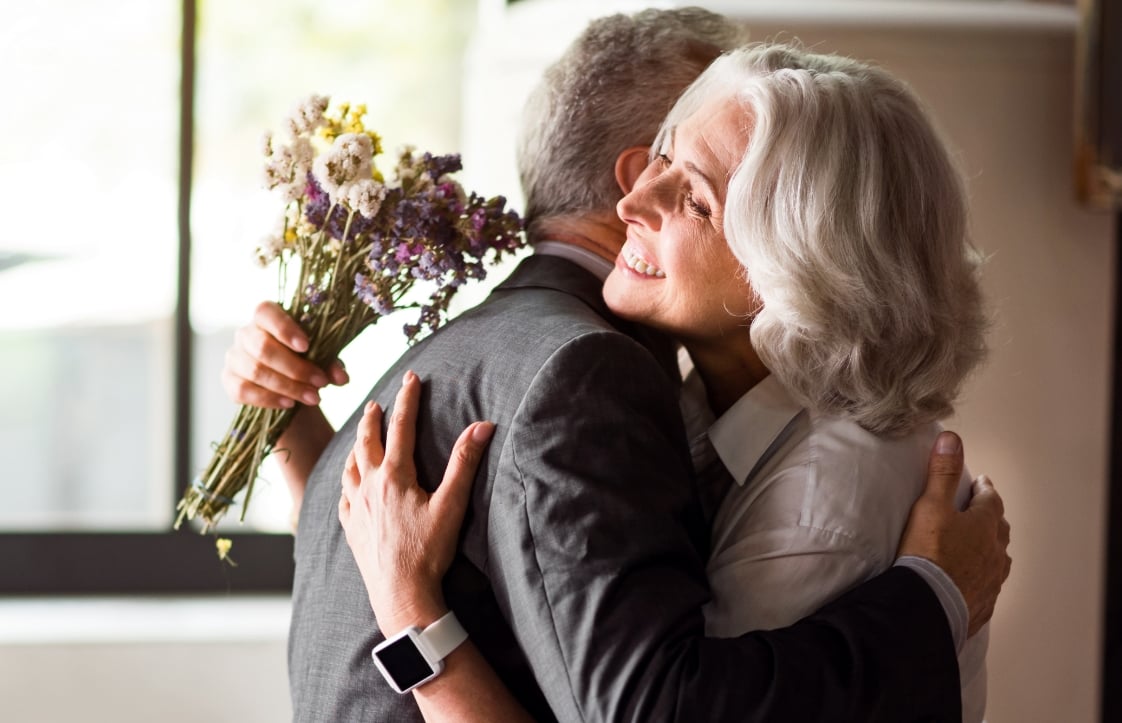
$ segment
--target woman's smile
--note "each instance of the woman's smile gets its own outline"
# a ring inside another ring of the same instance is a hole
[[[654,264],[650,262],[629,242],[625,244],[617,258],[617,265],[621,264],[632,272],[641,277],[662,279],[666,276],[665,272]]]

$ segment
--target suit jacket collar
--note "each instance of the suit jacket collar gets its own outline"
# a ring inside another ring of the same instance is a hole
[[[496,292],[520,289],[540,288],[554,290],[577,298],[621,332],[635,339],[653,354],[676,387],[682,384],[677,362],[677,344],[663,334],[638,324],[621,319],[612,313],[603,300],[602,292],[603,284],[595,275],[571,261],[560,257],[544,255],[529,255],[523,260],[510,276],[496,287]]]

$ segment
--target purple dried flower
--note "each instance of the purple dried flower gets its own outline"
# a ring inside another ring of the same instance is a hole
[[[462,170],[462,162],[460,154],[453,154],[438,156],[433,156],[430,152],[425,152],[422,157],[422,164],[426,169],[432,180],[436,181],[442,177]]]
[[[375,297],[372,304],[370,304],[371,308],[380,316],[388,315],[394,311],[394,305],[392,299],[389,299],[381,295]]]

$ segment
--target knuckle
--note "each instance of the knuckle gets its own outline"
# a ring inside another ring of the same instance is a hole
[[[263,358],[269,353],[268,340],[267,335],[259,332],[254,334],[247,340],[249,348],[252,354],[259,359]]]
[[[239,398],[248,398],[253,385],[247,380],[243,378],[238,378],[231,381],[231,388],[235,396]]]
[[[478,457],[478,451],[469,444],[465,444],[458,447],[455,455],[457,460],[464,465],[470,465],[474,464]]]
[[[254,361],[250,369],[250,379],[255,382],[260,383],[266,382],[270,377],[271,371],[266,365],[259,361]]]

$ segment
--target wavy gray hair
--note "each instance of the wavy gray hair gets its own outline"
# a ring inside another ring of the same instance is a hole
[[[788,390],[807,408],[849,417],[874,433],[896,434],[950,414],[963,381],[986,355],[985,334],[988,326],[978,276],[981,258],[969,239],[965,185],[946,145],[911,89],[884,70],[843,57],[810,53],[792,45],[752,44],[720,58],[687,91],[667,119],[655,147],[666,143],[671,129],[714,97],[730,97],[743,104],[749,139],[745,155],[729,179],[724,225],[725,236],[761,303],[749,331],[757,354]]]
[[[520,177],[526,200],[525,216],[529,237],[536,240],[541,223],[550,218],[594,212],[612,213],[621,193],[614,176],[614,160],[625,148],[650,144],[675,100],[721,52],[738,47],[748,39],[745,28],[720,15],[695,7],[666,10],[645,10],[631,15],[617,14],[593,20],[558,61],[551,65],[527,101],[521,117],[517,159]]]

